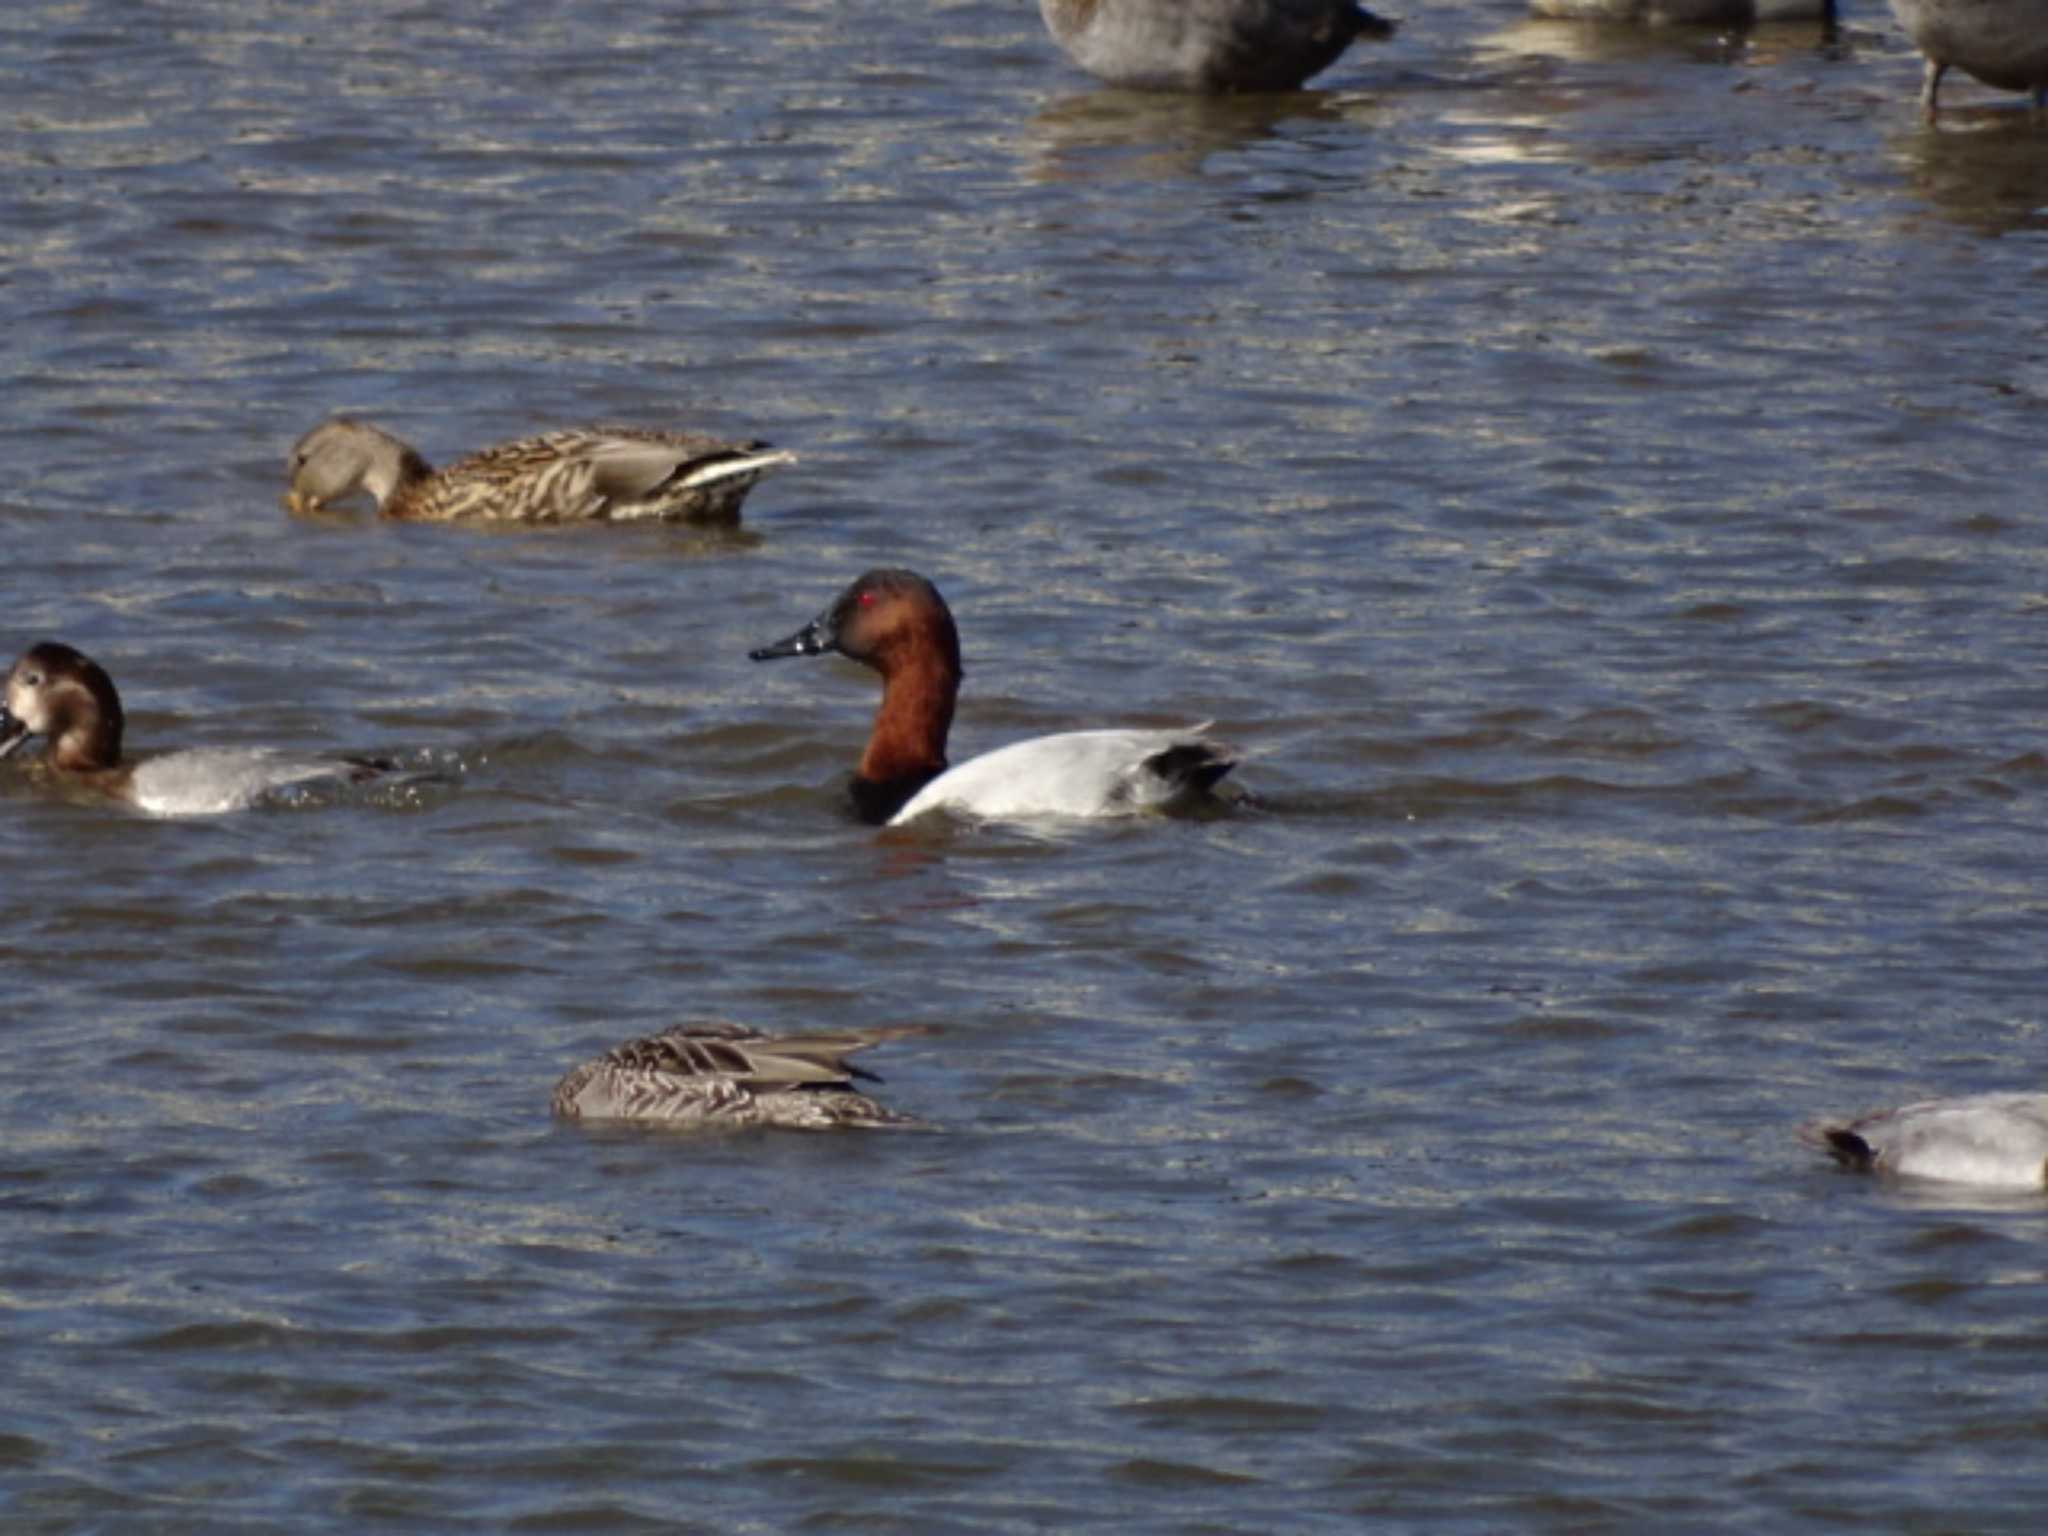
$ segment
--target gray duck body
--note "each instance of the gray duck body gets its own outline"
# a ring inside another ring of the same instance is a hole
[[[1395,25],[1351,0],[1040,0],[1040,11],[1051,36],[1078,66],[1108,83],[1131,88],[1215,93],[1291,91],[1335,61],[1357,37],[1391,37]]]
[[[2048,0],[1889,0],[1893,14],[1925,59],[1921,103],[1930,122],[1938,117],[1938,89],[1946,70],[1957,67],[1993,88],[2030,93],[2036,112],[2048,104]]]

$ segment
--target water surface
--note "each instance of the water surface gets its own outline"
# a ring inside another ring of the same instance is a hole
[[[2047,765],[2038,724],[2048,589],[2034,480],[2043,416],[2048,147],[2010,98],[1964,86],[1942,132],[1918,124],[1916,60],[1882,10],[1859,5],[1841,28],[1641,36],[1527,21],[1511,3],[1433,5],[1296,97],[1217,103],[1099,91],[1055,56],[1025,3],[253,5],[78,2],[18,9],[0,63],[0,305],[10,650],[62,637],[122,683],[135,748],[259,740],[397,754],[436,781],[196,823],[150,823],[0,776],[0,941],[14,1009],[0,1045],[1,1362],[0,1509],[10,1530],[1357,1530],[2033,1530],[2041,1503],[2044,1205],[1840,1177],[1791,1140],[1801,1120],[1916,1095],[2038,1084]],[[921,569],[954,603],[968,655],[955,755],[1070,724],[1215,718],[1257,803],[1224,818],[1096,828],[857,827],[838,806],[876,691],[850,663],[745,661],[874,563]],[[300,430],[345,407],[445,458],[541,426],[607,419],[763,435],[803,457],[753,494],[742,534],[617,528],[514,535],[283,515],[281,458]],[[580,1055],[685,1018],[940,1025],[871,1058],[919,1134],[684,1139],[550,1126],[546,1091]]]

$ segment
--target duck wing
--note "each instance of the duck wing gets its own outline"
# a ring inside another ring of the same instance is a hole
[[[730,442],[697,434],[618,428],[574,428],[495,445],[454,462],[418,490],[403,515],[440,520],[472,517],[524,523],[654,519],[736,519],[745,492],[769,470],[793,461],[794,455],[758,441]]]
[[[834,1125],[900,1123],[905,1119],[852,1088],[854,1078],[877,1080],[876,1075],[851,1065],[845,1058],[884,1040],[928,1031],[928,1026],[908,1025],[773,1036],[740,1025],[683,1025],[618,1046],[566,1073],[551,1097],[551,1111],[566,1118],[627,1119],[670,1123],[776,1124],[818,1129]]]

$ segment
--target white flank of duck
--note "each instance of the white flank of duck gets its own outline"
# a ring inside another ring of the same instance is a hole
[[[2048,1093],[2002,1092],[1917,1102],[1841,1122],[1821,1122],[1801,1129],[1802,1139],[1825,1150],[1841,1164],[1854,1169],[1992,1187],[2041,1190],[2048,1187]]]

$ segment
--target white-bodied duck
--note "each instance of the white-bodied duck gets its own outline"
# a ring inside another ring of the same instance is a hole
[[[941,808],[989,819],[1122,816],[1151,811],[1206,793],[1236,764],[1233,750],[1202,735],[1203,728],[1086,730],[1029,738],[949,768],[945,751],[962,672],[958,637],[951,611],[930,581],[906,569],[874,569],[855,580],[814,621],[783,640],[751,651],[754,661],[837,652],[874,669],[883,677],[883,697],[851,787],[856,810],[869,823],[896,825]]]
[[[1917,1102],[1844,1121],[1822,1122],[1801,1129],[1802,1138],[1828,1152],[1838,1162],[1853,1169],[2009,1189],[2048,1189],[2048,1093],[2001,1092]]]

